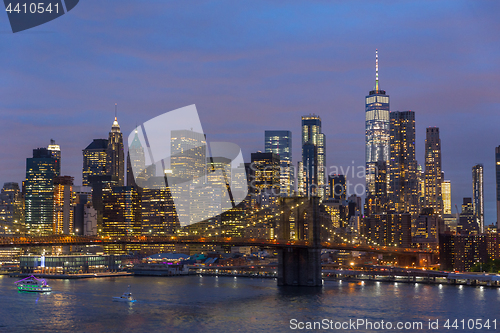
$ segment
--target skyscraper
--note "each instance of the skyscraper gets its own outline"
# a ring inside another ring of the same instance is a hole
[[[291,131],[279,130],[265,130],[265,153],[274,153],[279,155],[281,169],[280,176],[281,196],[288,196],[293,195],[294,188],[293,183],[294,177],[292,163],[292,135]]]
[[[365,150],[366,164],[366,192],[367,196],[376,194],[375,188],[376,176],[378,172],[378,162],[384,162],[389,163],[389,139],[390,131],[389,127],[390,123],[389,114],[389,97],[384,90],[379,89],[378,64],[378,52],[376,49],[376,75],[375,86],[373,90],[369,92],[369,95],[365,97],[365,142],[366,146]]]
[[[396,111],[390,113],[390,158],[388,192],[388,208],[396,213],[411,213],[412,219],[415,219],[418,211],[418,187],[416,173],[417,167],[417,163],[415,159],[415,113],[412,111]]]
[[[138,186],[143,187],[142,183],[146,181],[150,176],[156,176],[152,174],[148,176],[146,173],[154,168],[150,167],[146,170],[144,149],[139,139],[137,130],[136,128],[134,138],[132,142],[129,147],[127,155],[127,186]]]
[[[48,149],[44,148],[33,149],[33,158],[27,158],[26,165],[25,198],[25,220],[28,233],[36,235],[47,235],[51,234],[53,230],[54,198],[54,179],[57,173],[56,169],[57,161]]]
[[[435,127],[430,127],[426,129],[425,152],[425,197],[424,201],[427,208],[433,208],[435,213],[442,215],[443,211],[442,184],[441,150],[441,144],[439,134],[439,128]]]
[[[472,169],[472,174],[473,196],[473,209],[475,220],[478,226],[480,234],[484,232],[484,199],[483,168],[483,164],[476,164]]]
[[[74,215],[72,198],[73,200],[72,190],[74,178],[70,176],[59,176],[54,178],[54,213],[53,234],[71,234],[74,230]]]
[[[141,205],[139,195],[134,187],[128,186],[115,186],[103,194],[103,203],[104,207],[103,212],[102,233],[106,236],[116,237],[133,236],[137,236],[141,234]],[[105,247],[106,253],[117,254],[123,254],[132,251],[136,251],[140,250],[140,245],[134,244],[128,244],[126,245],[110,245]]]
[[[117,117],[115,116],[111,131],[109,134],[107,150],[107,165],[106,169],[108,175],[111,175],[113,181],[116,181],[117,186],[124,186],[124,167],[125,163],[124,158],[124,154],[123,139],[120,127],[117,121]]]
[[[204,133],[199,133],[189,130],[173,130],[171,133],[171,155],[170,162],[173,176],[182,179],[191,180],[195,183],[202,183],[206,174],[206,139]]]
[[[342,201],[346,200],[346,180],[344,175],[330,175],[328,176],[329,182],[329,197],[338,200]]]
[[[55,140],[51,139],[50,141],[50,145],[48,146],[48,150],[50,153],[52,158],[55,159],[55,168],[56,176],[60,176],[61,164],[61,151],[60,146],[56,144]]]
[[[443,214],[446,215],[452,214],[451,203],[451,182],[448,180],[444,180],[441,187],[442,187],[443,207]]]
[[[251,154],[252,169],[254,178],[251,182],[251,193],[254,193],[258,195],[266,193],[276,196],[280,194],[280,160],[279,156],[273,153],[265,153],[257,152]]]
[[[94,139],[83,151],[82,186],[89,186],[92,184],[88,177],[97,176],[105,176],[107,173],[106,167],[107,165],[107,157],[108,139]]]
[[[325,194],[326,158],[326,140],[325,136],[321,131],[321,117],[314,115],[302,116],[302,165],[304,173],[304,191],[306,196],[317,195],[323,198]]]

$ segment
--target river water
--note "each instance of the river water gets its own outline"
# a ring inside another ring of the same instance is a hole
[[[329,321],[328,328],[318,331],[335,331],[335,323],[353,322],[359,319],[371,322],[374,332],[391,331],[376,324],[382,320],[393,323],[402,322],[422,322],[422,329],[411,329],[407,332],[428,332],[462,331],[462,324],[466,329],[470,319],[484,323],[489,319],[490,329],[483,327],[480,331],[494,331],[493,320],[497,319],[500,331],[500,289],[482,287],[370,282],[325,281],[323,288],[278,288],[274,279],[261,279],[202,276],[178,277],[126,277],[73,280],[47,280],[54,291],[44,294],[18,292],[14,283],[18,279],[0,276],[0,332],[265,332],[288,332],[307,331],[308,322]],[[112,296],[121,296],[129,284],[137,303],[121,303],[112,301]],[[447,319],[458,320],[458,329],[447,329],[443,327]],[[438,319],[439,330],[429,330],[429,320],[434,323]],[[359,326],[358,331],[372,331],[369,326]],[[478,331],[474,326],[469,332]],[[392,332],[402,331],[393,327]]]

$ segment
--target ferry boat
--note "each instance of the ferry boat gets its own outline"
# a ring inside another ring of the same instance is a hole
[[[132,293],[130,291],[130,286],[129,284],[127,291],[122,294],[122,296],[118,297],[113,297],[113,301],[122,302],[136,302],[136,300],[132,297]]]
[[[44,279],[39,279],[32,275],[32,276],[25,278],[14,283],[17,285],[19,291],[38,292],[49,292],[52,290],[51,288]]]

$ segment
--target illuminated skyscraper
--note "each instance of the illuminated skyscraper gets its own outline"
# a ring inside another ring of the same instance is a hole
[[[102,232],[104,236],[118,237],[131,236],[136,236],[141,235],[141,205],[138,193],[134,187],[128,186],[116,186],[103,193],[103,203],[104,207],[103,212]],[[113,254],[124,254],[132,251],[136,251],[140,250],[140,245],[131,244],[125,245],[113,245],[105,246],[105,252]]]
[[[171,154],[170,163],[173,176],[179,178],[193,181],[193,183],[203,183],[206,173],[206,139],[204,134],[195,132],[190,130],[173,130],[171,133]]]
[[[443,200],[443,214],[445,215],[452,214],[451,203],[451,182],[448,180],[444,180],[441,185],[442,194]]]
[[[435,213],[442,215],[443,213],[443,202],[441,190],[442,182],[441,150],[441,144],[439,134],[439,128],[435,127],[430,127],[426,129],[425,152],[425,208],[433,208]]]
[[[388,208],[396,213],[411,213],[412,219],[415,219],[418,211],[418,187],[416,174],[417,164],[415,157],[415,113],[412,111],[396,111],[390,113],[390,156],[388,197],[389,201]]]
[[[298,196],[305,196],[304,172],[303,163],[304,162],[300,161],[297,164],[297,192]]]
[[[275,130],[269,131],[265,131],[265,153],[274,153],[280,156],[281,171],[280,176],[281,192],[281,196],[288,196],[293,195],[293,181],[294,179],[292,163],[292,135],[291,131]]]
[[[344,175],[330,175],[328,176],[329,182],[329,197],[337,200],[342,201],[346,200],[346,180]]]
[[[57,160],[53,158],[51,152],[44,148],[33,149],[33,158],[27,158],[26,167],[25,196],[25,220],[28,233],[36,235],[47,235],[52,234],[53,229],[54,207],[54,180],[56,173]]]
[[[142,187],[144,186],[143,182],[145,182],[148,178],[156,175],[154,165],[150,167],[146,170],[144,149],[140,141],[136,129],[134,138],[132,142],[129,147],[127,155],[127,186],[137,186]],[[136,174],[132,171],[135,170]]]
[[[266,153],[259,152],[251,154],[252,169],[254,178],[251,182],[251,193],[260,194],[266,193],[271,195],[278,196],[280,192],[280,160],[279,156],[273,153]]]
[[[107,150],[107,165],[106,169],[108,175],[111,175],[113,181],[116,181],[117,186],[124,186],[124,154],[123,139],[120,127],[117,121],[117,117],[115,116],[111,131],[109,134]]]
[[[107,157],[108,139],[94,139],[92,143],[87,146],[83,151],[83,158],[82,181],[82,186],[90,186],[91,182],[89,181],[89,177],[94,176],[103,176],[107,174],[106,166],[107,164]]]
[[[15,182],[8,182],[4,184],[0,194],[0,225],[1,223],[4,229],[7,226],[12,232],[20,232],[24,227],[24,203],[21,191],[20,192],[19,184]]]
[[[302,164],[304,172],[304,191],[306,196],[317,195],[323,198],[326,192],[325,190],[326,164],[326,140],[325,136],[321,131],[321,117],[314,115],[302,116]]]
[[[55,168],[56,176],[60,176],[61,164],[61,151],[60,146],[55,143],[55,140],[51,139],[50,141],[50,145],[48,146],[48,150],[50,153],[52,158],[55,159]]]
[[[475,220],[479,228],[480,233],[484,233],[484,194],[483,171],[483,164],[476,164],[472,169],[472,174],[473,196],[473,209]]]
[[[389,127],[390,123],[389,114],[389,97],[384,90],[379,90],[378,65],[378,51],[376,51],[376,75],[375,86],[373,90],[369,92],[369,95],[365,97],[365,141],[366,147],[365,151],[366,163],[366,192],[367,196],[376,194],[375,186],[377,171],[377,163],[382,162],[389,163],[389,139],[390,131]]]
[[[173,234],[179,225],[177,214],[172,195],[169,188],[165,186],[165,177],[150,177],[147,181],[145,187],[141,189],[142,229],[142,234],[157,236]]]
[[[68,235],[74,232],[74,222],[73,197],[72,193],[73,189],[73,177],[69,176],[60,176],[54,178],[54,213],[53,234],[64,234]]]

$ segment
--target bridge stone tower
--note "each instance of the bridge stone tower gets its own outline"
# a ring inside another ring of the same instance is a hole
[[[300,197],[282,197],[280,201],[281,218],[277,227],[277,237],[281,240],[299,240],[307,241],[308,245],[303,247],[291,246],[284,246],[278,250],[278,286],[322,286],[321,255],[321,245],[320,234],[321,228],[319,216],[319,197],[312,197],[308,198]]]

